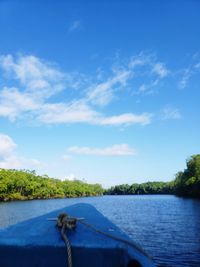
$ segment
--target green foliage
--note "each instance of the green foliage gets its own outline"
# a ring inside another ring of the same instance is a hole
[[[189,158],[186,163],[187,167],[183,172],[178,172],[176,175],[175,182],[174,180],[175,188],[175,192],[176,194],[181,196],[196,197],[200,198],[200,154],[196,154],[198,155],[194,155]]]
[[[10,170],[0,169],[0,201],[13,200],[38,199],[75,197],[90,196],[95,196],[104,194],[117,195],[153,194],[176,194],[181,196],[196,197],[200,198],[200,154],[191,156],[187,161],[187,168],[183,171],[177,173],[174,181],[170,182],[150,182],[139,184],[135,183],[131,185],[125,184],[115,186],[105,191],[103,189],[101,185],[97,184],[88,184],[82,181],[77,180],[71,181],[67,180],[63,181],[48,177],[48,175],[39,176],[34,171],[24,170],[20,171],[16,170]]]
[[[197,154],[190,157],[186,162],[187,168],[183,171],[178,172],[175,177],[175,180],[171,182],[150,182],[139,184],[134,184],[130,185],[124,184],[115,186],[105,191],[105,194],[116,195],[123,195],[146,194],[175,194],[181,196],[191,197],[195,197],[200,198],[200,154]]]
[[[49,178],[47,175],[41,176],[36,175],[35,171],[24,170],[22,171],[14,170],[10,170],[0,169],[0,201],[13,200],[37,199],[58,198],[71,197],[92,196],[103,195],[103,188],[98,184],[88,184],[84,182],[78,180],[72,181],[62,181],[57,179]]]
[[[105,192],[106,194],[115,195],[126,195],[145,194],[172,194],[173,190],[173,182],[148,182],[146,183],[138,184],[134,184],[130,185],[126,184],[119,185],[112,187]]]

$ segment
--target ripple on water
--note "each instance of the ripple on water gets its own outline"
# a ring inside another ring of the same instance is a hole
[[[152,196],[110,196],[87,198],[62,199],[48,200],[39,200],[19,202],[0,203],[0,227],[4,227],[51,211],[60,208],[77,203],[90,203],[127,233],[132,238],[143,247],[146,251],[152,255],[158,267],[200,267],[200,201],[196,200],[179,198],[174,196]]]

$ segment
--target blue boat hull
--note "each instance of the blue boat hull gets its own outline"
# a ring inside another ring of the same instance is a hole
[[[0,267],[67,267],[67,255],[66,248],[54,221],[49,221],[48,218],[56,217],[63,211],[74,217],[84,217],[86,222],[106,233],[115,236],[120,239],[124,239],[129,242],[133,242],[123,232],[100,213],[92,206],[88,204],[78,204],[56,211],[9,227],[0,231]],[[110,238],[102,234],[98,233],[84,225],[78,222],[75,231],[67,231],[67,235],[70,241],[72,249],[72,255],[73,267],[128,267],[140,266],[145,267],[151,267],[155,266],[150,258],[135,244],[131,246],[126,243]]]

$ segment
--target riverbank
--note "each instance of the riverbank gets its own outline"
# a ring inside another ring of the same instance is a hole
[[[66,180],[62,181],[58,179],[48,177],[47,175],[39,176],[33,171],[25,170],[21,171],[0,169],[0,201],[22,200],[45,199],[66,198],[79,197],[107,195],[130,195],[163,194],[170,194],[187,197],[200,198],[200,155],[198,154],[190,157],[186,162],[186,169],[177,173],[174,180],[169,182],[148,182],[140,184],[135,183],[131,185],[123,184],[114,186],[106,190],[99,184],[91,184],[78,180],[72,180],[74,181]]]
[[[58,179],[48,177],[47,175],[43,176],[38,175],[33,171],[25,170],[21,171],[15,170],[10,170],[0,169],[0,201],[22,200],[45,199],[64,198],[79,197],[90,196],[94,196],[103,195],[104,190],[101,185],[97,184],[89,184],[85,182],[78,180],[72,180],[74,181],[66,180],[62,181]]]
[[[123,195],[158,194],[172,194],[174,195],[195,198],[200,198],[200,155],[198,154],[190,157],[186,162],[186,169],[177,173],[174,180],[170,182],[150,182],[139,184],[131,184],[133,185],[123,184],[112,187],[105,192],[109,195]]]

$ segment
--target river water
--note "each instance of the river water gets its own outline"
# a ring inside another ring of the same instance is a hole
[[[168,195],[148,195],[146,196],[112,196],[65,199],[41,200],[25,201],[21,202],[17,201],[5,203],[0,203],[0,227],[4,227],[63,207],[77,203],[89,203],[93,205],[102,213],[122,229],[133,239],[138,243],[153,257],[156,264],[160,267],[182,267],[186,266],[191,267],[200,267],[200,200],[186,199]]]

